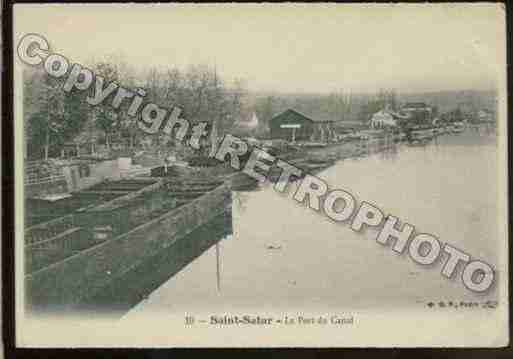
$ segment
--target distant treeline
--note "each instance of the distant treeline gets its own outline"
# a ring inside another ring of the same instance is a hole
[[[481,110],[486,109],[495,113],[497,106],[497,92],[492,90],[464,90],[462,91],[445,91],[409,94],[401,94],[399,99],[403,102],[424,102],[431,105],[436,106],[441,114],[449,112],[459,108],[462,111],[467,114]]]
[[[124,141],[133,147],[149,136],[138,129],[136,118],[127,115],[125,106],[115,110],[110,106],[113,95],[109,96],[100,106],[90,106],[84,98],[95,89],[92,85],[86,94],[74,91],[67,95],[62,89],[62,85],[66,78],[56,79],[51,77],[42,70],[30,68],[24,72],[24,124],[29,158],[46,158],[59,155],[66,144],[95,142],[104,144],[108,148],[114,142]],[[145,93],[144,102],[152,102],[169,109],[173,106],[179,106],[182,110],[181,116],[193,122],[207,121],[215,125],[220,134],[230,129],[235,121],[245,114],[243,101],[247,93],[242,80],[234,80],[229,84],[220,77],[215,68],[202,65],[191,66],[184,70],[176,68],[154,68],[144,73],[138,73],[121,61],[105,60],[95,62],[90,68],[105,79],[104,86],[113,81],[131,90],[143,89]],[[162,142],[156,134],[156,143]],[[173,146],[172,140],[168,146]]]
[[[496,107],[496,93],[492,91],[453,91],[412,94],[402,94],[390,89],[382,89],[373,94],[356,94],[344,91],[328,94],[275,94],[249,93],[243,79],[228,80],[221,78],[215,67],[204,65],[192,65],[185,69],[173,68],[152,68],[144,72],[138,72],[118,58],[107,58],[88,65],[96,74],[103,76],[106,84],[113,81],[131,90],[144,89],[144,102],[152,102],[169,109],[173,106],[179,106],[182,110],[182,116],[192,122],[207,121],[215,126],[220,136],[227,132],[241,133],[245,131],[251,135],[265,135],[270,119],[277,114],[290,108],[313,117],[338,121],[353,121],[366,122],[376,112],[386,107],[397,111],[405,102],[424,102],[434,107],[436,115],[458,109],[467,114],[484,108],[494,111]],[[138,129],[136,119],[127,115],[124,106],[115,111],[110,105],[112,94],[102,105],[91,107],[84,99],[89,94],[73,91],[68,95],[61,89],[67,75],[60,79],[51,78],[41,69],[30,68],[24,71],[24,122],[27,146],[30,158],[46,158],[60,155],[67,143],[101,143],[108,149],[112,143],[121,141],[133,148],[150,137],[156,145],[175,146],[169,136],[157,135],[148,135]],[[253,112],[257,114],[259,125],[256,129],[238,125],[250,119]],[[90,86],[89,93],[93,92],[94,86]]]
[[[369,120],[373,114],[387,106],[393,110],[399,110],[402,105],[409,102],[423,102],[432,107],[436,116],[441,116],[446,113],[459,109],[464,114],[471,115],[480,110],[485,109],[495,112],[497,105],[497,93],[493,91],[480,91],[476,90],[460,91],[447,91],[407,94],[398,93],[393,90],[380,90],[373,94],[355,94],[342,92],[329,94],[253,94],[253,101],[255,110],[259,118],[266,123],[275,115],[289,108],[322,118],[330,118],[336,121],[354,121],[365,122]]]

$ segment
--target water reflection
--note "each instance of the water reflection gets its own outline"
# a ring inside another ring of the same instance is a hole
[[[288,195],[278,195],[271,186],[265,186],[258,192],[234,193],[233,214],[233,235],[220,242],[218,249],[212,248],[159,288],[145,301],[128,314],[129,318],[149,311],[242,310],[246,308],[264,310],[304,310],[324,308],[338,310],[353,308],[385,308],[425,307],[428,302],[497,299],[497,289],[478,297],[464,288],[460,281],[444,279],[440,274],[440,267],[424,268],[413,263],[407,255],[398,256],[387,247],[376,244],[372,230],[356,234],[344,223],[335,224],[320,214],[308,209],[291,199],[296,184],[292,184]],[[458,136],[444,136],[424,146],[412,146],[385,142],[386,150],[377,152],[379,143],[361,145],[366,157],[345,159],[319,175],[329,183],[330,188],[342,188],[354,194],[358,201],[365,200],[373,202],[386,212],[414,225],[417,230],[433,234],[440,239],[492,264],[497,265],[498,246],[496,189],[497,177],[497,150],[493,136],[482,136],[478,133],[468,131]],[[216,267],[220,283],[216,284]]]
[[[231,210],[226,213],[217,217],[193,231],[169,247],[161,250],[159,254],[140,264],[117,281],[113,282],[109,287],[103,288],[101,292],[82,306],[79,310],[88,311],[102,310],[114,316],[123,314],[137,304],[146,300],[151,293],[185,267],[198,256],[202,255],[205,251],[216,250],[217,262],[208,269],[211,274],[216,273],[216,277],[210,276],[220,291],[222,258],[220,247],[218,241],[229,238],[233,235],[232,216]]]

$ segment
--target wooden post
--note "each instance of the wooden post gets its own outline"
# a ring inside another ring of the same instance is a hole
[[[220,248],[219,243],[218,241],[215,245],[216,257],[216,270],[217,288],[218,292],[220,292],[220,252]]]
[[[218,142],[217,138],[218,136],[217,131],[216,120],[213,120],[212,123],[212,127],[210,136],[211,146],[208,156],[210,157],[214,157],[216,153],[217,149]]]
[[[44,159],[47,160],[48,160],[49,154],[49,133],[50,129],[49,129],[48,125],[46,129],[45,141],[44,150]]]

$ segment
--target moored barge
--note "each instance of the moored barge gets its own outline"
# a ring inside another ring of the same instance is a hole
[[[219,236],[205,237],[199,241],[187,235],[216,218],[223,217],[227,226],[231,226],[231,190],[227,184],[220,182],[194,180],[179,181],[163,178],[136,179],[104,182],[73,195],[82,199],[89,196],[91,201],[84,206],[79,206],[68,198],[70,212],[50,220],[35,224],[25,229],[25,243],[24,247],[26,303],[28,310],[74,310],[94,306],[98,298],[105,298],[106,293],[119,286],[127,276],[145,266],[164,252],[168,253],[167,277],[174,275],[191,261],[220,240]],[[104,308],[118,304],[125,299],[117,298],[115,302],[103,300]],[[130,283],[135,287],[139,283]]]

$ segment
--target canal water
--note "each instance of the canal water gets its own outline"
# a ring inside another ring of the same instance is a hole
[[[496,287],[484,294],[476,295],[465,288],[459,279],[460,267],[456,279],[445,279],[440,273],[442,264],[425,267],[415,264],[406,254],[400,255],[375,241],[376,231],[353,232],[347,223],[335,223],[291,198],[295,184],[287,195],[278,194],[270,184],[257,191],[233,193],[233,233],[205,252],[176,275],[164,283],[125,315],[128,320],[156,312],[176,313],[252,311],[258,313],[272,311],[345,310],[424,308],[431,303],[450,303],[496,301],[501,289]],[[427,232],[477,258],[497,266],[500,243],[497,228],[497,147],[493,138],[468,131],[460,135],[443,136],[424,146],[393,145],[384,151],[357,158],[343,160],[318,175],[332,188],[341,188],[353,194],[359,202],[363,200],[373,203],[383,210],[414,226],[417,232]]]

